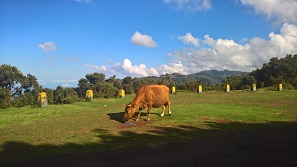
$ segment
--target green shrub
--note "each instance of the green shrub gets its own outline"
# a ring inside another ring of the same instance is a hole
[[[11,106],[10,101],[10,91],[6,89],[0,87],[0,108],[7,108]]]

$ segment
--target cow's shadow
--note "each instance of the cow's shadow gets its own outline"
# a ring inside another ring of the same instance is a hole
[[[115,113],[110,113],[106,114],[109,116],[109,119],[120,122],[120,123],[124,123],[123,116],[124,116],[124,112],[113,112]]]
[[[109,116],[109,119],[122,123],[125,123],[124,119],[123,119],[125,112],[112,112],[114,113],[110,113],[106,114]],[[142,111],[140,116],[142,117],[147,116],[147,112]],[[138,115],[138,111],[137,111],[132,118],[135,119],[136,119],[137,115]],[[158,115],[160,114],[156,113],[151,112],[151,115]]]

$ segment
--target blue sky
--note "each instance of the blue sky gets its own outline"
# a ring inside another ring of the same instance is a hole
[[[261,68],[263,63],[269,62],[272,57],[283,57],[287,54],[297,54],[297,0],[119,0],[0,0],[0,64],[8,64],[18,67],[24,75],[29,74],[35,75],[42,86],[54,88],[58,85],[76,87],[79,79],[90,73],[97,72],[105,73],[107,78],[114,75],[121,79],[127,76],[137,77],[150,76],[160,76],[161,74],[178,72],[184,74],[190,74],[209,69],[251,71],[257,68]]]

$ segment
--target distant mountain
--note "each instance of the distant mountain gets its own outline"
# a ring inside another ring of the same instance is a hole
[[[239,76],[244,75],[250,74],[248,73],[250,72],[232,71],[226,70],[222,71],[214,70],[206,70],[204,71],[200,71],[202,72],[187,75],[183,75],[178,73],[168,74],[162,75],[159,77],[168,77],[175,82],[179,83],[183,83],[187,81],[192,80],[198,81],[200,80],[208,82],[208,84],[220,84],[225,77],[233,75]]]

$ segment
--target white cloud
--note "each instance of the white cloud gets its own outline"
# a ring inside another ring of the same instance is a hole
[[[157,47],[157,43],[153,40],[151,36],[144,34],[139,33],[141,32],[136,31],[131,38],[131,40],[130,40],[132,44],[137,45],[153,48]]]
[[[90,68],[97,71],[104,72],[115,72],[111,70],[107,67],[105,66],[99,66],[88,64],[84,64],[83,66]]]
[[[93,3],[92,0],[75,0],[76,2],[81,3]]]
[[[207,35],[204,36],[204,40],[200,42],[206,45],[199,49],[189,48],[185,48],[179,51],[175,50],[171,53],[167,54],[173,57],[173,61],[178,61],[182,63],[182,68],[177,71],[183,71],[186,73],[191,73],[203,70],[212,69],[225,70],[223,69],[236,70],[251,71],[262,66],[262,64],[268,62],[270,58],[275,57],[283,57],[287,54],[293,54],[297,53],[297,26],[293,24],[284,23],[281,29],[280,34],[276,34],[272,32],[269,35],[270,40],[266,40],[259,38],[255,37],[249,41],[244,45],[238,44],[234,40],[228,39],[222,39],[220,38],[216,40],[212,38]],[[167,67],[169,71],[174,71],[171,69],[177,69],[175,66],[171,65]]]
[[[38,44],[38,47],[44,51],[46,52],[51,51],[56,51],[57,49],[57,47],[54,42],[46,42],[42,44]]]
[[[170,5],[172,9],[177,10],[183,10],[189,12],[194,12],[204,10],[208,10],[212,8],[212,5],[211,0],[163,0],[163,2]]]
[[[193,45],[197,47],[199,46],[199,39],[194,37],[193,37],[191,33],[187,33],[183,36],[178,36],[178,39],[185,43],[185,44],[189,44],[188,43]]]
[[[76,83],[79,81],[75,80],[51,80],[52,82],[59,83],[67,82],[68,83]]]
[[[158,71],[154,68],[149,68],[149,69],[145,66],[147,65],[142,64],[138,65],[132,65],[132,62],[128,59],[126,58],[121,65],[123,71],[125,71],[122,73],[126,74],[136,76],[134,75],[143,77],[150,76],[155,76],[159,75]]]
[[[69,63],[74,62],[78,62],[81,60],[79,58],[72,56],[62,56],[62,57],[65,61]]]
[[[297,23],[297,1],[295,0],[241,0],[242,4],[247,5],[253,7],[256,13],[260,13],[268,16],[268,18],[275,18],[280,22]]]
[[[173,52],[166,54],[173,60],[168,64],[160,65],[156,67],[148,68],[145,64],[135,65],[132,64],[131,60],[126,58],[120,63],[118,62],[111,65],[111,67],[107,66],[103,66],[85,65],[85,66],[95,70],[116,74],[121,74],[125,76],[129,75],[138,77],[151,76],[158,76],[167,73],[174,73],[189,74],[198,72],[204,70],[208,70],[212,69],[223,70],[227,69],[230,70],[251,71],[262,67],[263,63],[267,63],[273,57],[284,57],[288,54],[297,54],[297,25],[285,23],[282,26],[279,34],[272,32],[268,35],[269,39],[267,40],[261,38],[255,37],[248,41],[244,44],[240,44],[232,39],[214,39],[205,34],[203,39],[199,39],[201,45],[199,48],[193,47],[189,47],[179,50],[175,49]]]

